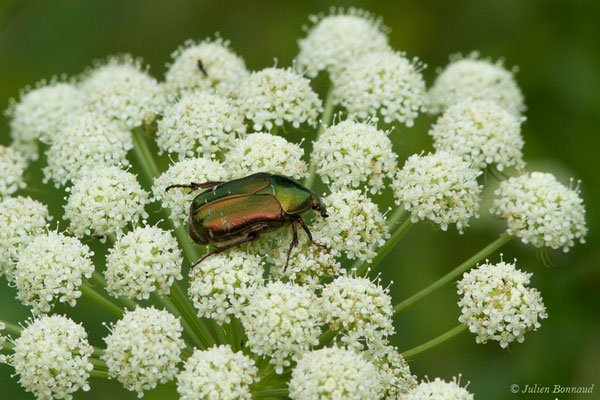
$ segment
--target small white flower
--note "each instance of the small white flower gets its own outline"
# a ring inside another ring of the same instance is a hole
[[[396,199],[396,204],[402,204],[411,214],[411,219],[413,223],[423,220],[429,220],[438,225],[445,231],[450,223],[455,223],[459,234],[469,225],[469,219],[474,216],[478,218],[479,198],[481,188],[476,179],[482,172],[471,168],[469,164],[456,155],[443,151],[438,152],[424,156],[415,154],[408,158],[392,185]]]
[[[233,352],[229,346],[222,345],[217,347],[213,347],[204,351],[196,350],[191,357],[186,360],[184,368],[177,377],[177,389],[181,400],[226,399],[253,399],[249,387],[253,382],[258,381],[258,370],[254,365],[254,361],[241,352]]]
[[[379,375],[384,391],[383,399],[403,399],[405,395],[417,385],[416,376],[411,373],[409,366],[403,357],[398,351],[396,347],[390,345],[384,340],[384,345],[372,350],[361,353],[365,358],[373,363],[378,369]]]
[[[82,172],[81,177],[75,181],[73,188],[66,188],[70,192],[65,209],[64,219],[69,221],[69,231],[79,237],[86,235],[104,235],[110,233],[120,234],[123,228],[129,224],[133,224],[141,218],[147,218],[148,214],[144,210],[145,205],[148,201],[148,195],[141,187],[134,175],[115,166],[93,169],[88,169]]]
[[[446,382],[436,377],[434,381],[423,381],[401,399],[405,400],[473,400],[474,399],[473,395],[464,388],[460,386],[460,376],[458,380],[454,377],[452,381]]]
[[[429,103],[429,110],[436,113],[441,112],[451,106],[470,99],[493,100],[517,117],[525,111],[524,98],[514,78],[514,74],[504,68],[502,61],[493,63],[487,60],[479,60],[477,52],[466,58],[451,57],[451,62],[437,77],[432,88],[428,91]]]
[[[499,341],[501,347],[505,348],[515,340],[521,344],[524,340],[524,335],[527,331],[536,330],[541,326],[538,320],[547,318],[547,313],[540,294],[536,289],[526,287],[530,282],[531,273],[525,273],[516,269],[515,263],[507,263],[489,264],[486,259],[486,263],[464,274],[462,280],[458,282],[458,294],[463,296],[458,303],[461,308],[461,315],[458,320],[467,326],[471,332],[477,335],[476,339],[477,343],[485,343],[489,340]]]
[[[280,174],[298,179],[305,177],[307,173],[307,168],[306,164],[302,159],[304,151],[299,145],[286,141],[284,138],[266,133],[253,133],[242,139],[236,140],[230,150],[226,153],[224,163],[227,167],[232,179],[243,177],[250,174],[258,172],[267,172]]]
[[[326,70],[332,75],[340,71],[359,57],[369,52],[388,50],[388,39],[380,19],[376,18],[364,10],[350,9],[346,11],[342,9],[338,10],[333,9],[329,16],[319,15],[314,15],[309,18],[313,26],[307,30],[307,37],[298,41],[300,51],[297,57],[297,62],[300,69],[305,70],[308,76],[312,78],[316,77],[319,71]]]
[[[193,92],[185,95],[174,104],[166,108],[164,117],[158,122],[157,141],[160,152],[174,153],[181,159],[198,155],[209,158],[229,147],[234,139],[239,135],[245,133],[246,129],[243,115],[226,99],[213,94],[198,92]]]
[[[191,41],[187,41],[172,54],[173,62],[169,67],[165,77],[167,89],[172,93],[181,95],[189,91],[213,91],[222,96],[228,96],[248,74],[243,59],[230,50],[229,42],[217,38],[213,40],[206,39],[198,43]],[[204,71],[199,68],[200,61]]]
[[[351,61],[348,65],[332,78],[334,103],[340,104],[347,109],[350,114],[362,119],[370,117],[381,117],[385,123],[389,124],[395,121],[401,122],[408,127],[413,126],[415,118],[423,111],[426,102],[425,91],[425,83],[420,71],[425,67],[416,59],[410,60],[406,58],[404,53],[389,51],[380,51],[365,54]]]
[[[505,110],[495,102],[490,100],[468,100],[449,107],[430,129],[429,134],[433,139],[433,144],[436,149],[446,151],[460,156],[466,161],[472,164],[472,168],[485,169],[488,165],[495,164],[498,170],[502,171],[505,167],[515,166],[520,169],[524,167],[522,148],[524,143],[520,131],[521,119]]]
[[[2,349],[7,338],[0,333],[0,349]],[[0,354],[0,364],[5,363],[7,359],[7,356],[3,354]],[[0,321],[0,331],[4,330],[6,327],[5,323]]]
[[[131,133],[123,129],[116,123],[97,113],[85,113],[65,126],[60,133],[55,135],[51,145],[46,154],[48,165],[43,169],[45,184],[52,178],[56,187],[63,186],[68,182],[78,178],[84,169],[115,165],[124,167],[128,166],[129,162],[126,157],[129,150],[133,148]]]
[[[94,350],[88,343],[87,334],[82,326],[63,316],[53,315],[34,319],[21,333],[20,337],[14,341],[14,354],[8,357],[8,362],[15,367],[15,371],[19,376],[19,382],[25,390],[33,393],[38,400],[64,399],[71,400],[73,393],[79,390],[88,391],[90,387],[87,380],[94,366],[88,360]]]
[[[170,166],[168,170],[155,179],[152,187],[153,197],[153,201],[160,201],[164,207],[170,209],[171,218],[176,227],[187,221],[191,202],[201,191],[190,191],[190,189],[174,188],[165,193],[165,188],[174,184],[188,184],[192,182],[200,183],[208,181],[222,181],[228,179],[228,173],[218,161],[201,158],[191,158],[176,163]]]
[[[10,121],[11,135],[15,140],[27,142],[37,139],[41,139],[47,142],[51,142],[54,135],[61,131],[70,121],[82,113],[83,93],[73,84],[52,79],[50,82],[44,81],[39,82],[34,89],[22,92],[18,102],[13,101],[6,113]]]
[[[106,257],[106,269],[104,273],[107,283],[106,291],[116,297],[123,296],[140,300],[148,298],[153,291],[160,295],[168,295],[175,279],[182,279],[181,268],[183,261],[183,257],[177,241],[169,231],[165,231],[157,227],[137,228],[123,236],[118,238]]]
[[[376,128],[373,124],[356,122],[351,120],[346,120],[326,129],[314,144],[310,162],[316,164],[316,171],[322,178],[324,183],[330,186],[333,191],[343,188],[358,188],[362,184],[369,185],[371,194],[379,193],[385,186],[383,180],[386,177],[391,179],[397,168],[397,156],[392,149],[392,144],[386,133]]]
[[[348,276],[341,276],[323,287],[320,299],[320,307],[324,321],[333,330],[343,333],[342,342],[346,345],[357,350],[371,347],[380,343],[388,336],[394,333],[392,317],[393,311],[389,289],[385,289],[365,278]]]
[[[268,131],[274,126],[282,126],[285,122],[290,124],[297,129],[301,124],[306,123],[312,126],[316,126],[317,119],[322,109],[322,103],[320,99],[310,86],[310,80],[299,75],[291,69],[273,68],[266,68],[260,71],[254,72],[240,84],[234,92],[236,103],[245,118],[252,121],[254,131],[260,131],[265,127]]]
[[[578,189],[570,189],[559,183],[553,175],[548,173],[535,172],[529,173],[503,181],[494,193],[498,196],[489,212],[507,220],[508,226],[507,232],[520,238],[524,244],[531,243],[537,247],[563,248],[566,253],[575,244],[576,239],[584,244],[587,231],[585,220],[585,210]]]
[[[0,145],[0,199],[3,197],[10,196],[18,190],[26,187],[23,177],[24,172],[27,167],[27,162],[23,155],[19,151],[12,147],[7,147]]]
[[[358,190],[338,190],[323,199],[329,215],[327,219],[319,218],[312,224],[311,229],[315,242],[325,245],[329,251],[336,255],[343,254],[350,259],[357,259],[369,261],[376,255],[376,249],[382,246],[389,237],[389,233],[385,218],[380,212],[376,204]]]
[[[39,146],[38,141],[34,139],[30,140],[24,140],[13,136],[11,145],[9,146],[16,150],[28,161],[34,161],[39,159]]]
[[[310,400],[333,399],[356,400],[377,400],[381,398],[382,386],[376,367],[359,353],[344,348],[332,347],[306,353],[298,362],[292,373],[291,379],[289,383],[289,397],[294,400]]]
[[[290,360],[297,360],[302,353],[309,350],[311,346],[317,345],[320,332],[320,313],[317,307],[317,296],[310,290],[302,286],[275,281],[257,289],[249,299],[248,305],[244,307],[242,320],[248,340],[246,346],[250,348],[253,353],[271,358],[270,363],[275,365],[275,369],[278,374],[283,373],[283,368],[291,365]]]
[[[47,206],[39,202],[28,197],[23,197],[19,196],[6,198],[0,202],[0,242],[0,274],[5,273],[8,280],[12,280],[14,268],[18,258],[18,253],[31,242],[34,237],[46,231],[48,227],[48,222],[51,218],[49,214]]]
[[[57,232],[48,232],[48,233],[37,236],[20,252],[14,275],[14,280],[17,291],[17,297],[25,306],[31,306],[34,314],[50,312],[56,301],[67,303],[73,308],[82,293],[79,289],[83,282],[83,278],[90,278],[94,270],[94,266],[90,258],[94,253],[85,245],[75,238],[69,237]]]
[[[263,262],[260,257],[236,250],[232,250],[225,253],[212,256],[196,266],[190,273],[191,278],[189,284],[188,295],[193,302],[194,306],[197,310],[198,317],[204,317],[214,319],[218,324],[230,323],[230,316],[233,315],[238,318],[242,318],[242,310],[256,289],[263,281]]]
[[[166,99],[158,82],[143,69],[141,61],[126,55],[119,57],[110,57],[107,62],[89,71],[82,82],[81,87],[85,95],[88,108],[113,120],[120,121],[126,128],[131,129],[152,122],[163,109],[166,103]]]
[[[109,377],[118,379],[126,389],[137,392],[138,397],[143,397],[144,391],[155,388],[158,383],[165,383],[175,378],[178,372],[177,365],[180,361],[180,352],[186,346],[181,336],[182,329],[179,319],[164,310],[158,310],[153,307],[143,308],[139,307],[132,311],[126,311],[122,319],[110,327],[111,334],[104,338],[107,347],[102,359],[106,362],[109,372]]]

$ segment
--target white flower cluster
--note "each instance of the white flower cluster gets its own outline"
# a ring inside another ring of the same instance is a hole
[[[460,386],[460,380],[457,380],[455,376],[452,381],[446,382],[436,377],[434,381],[423,381],[401,399],[406,400],[473,400],[474,399],[473,395],[466,390],[466,388]]]
[[[471,168],[469,164],[456,155],[443,151],[438,152],[424,156],[415,154],[408,158],[392,185],[397,204],[402,204],[411,214],[412,223],[427,219],[440,226],[441,230],[446,230],[449,224],[455,223],[459,234],[469,225],[469,219],[474,216],[478,217],[479,199],[481,188],[476,179],[482,172]]]
[[[3,197],[10,196],[18,190],[26,187],[23,177],[24,172],[27,167],[27,162],[23,155],[19,151],[12,147],[8,147],[0,145],[0,199]]]
[[[190,273],[191,278],[189,285],[188,294],[198,312],[199,317],[213,318],[218,324],[229,323],[231,314],[241,319],[243,307],[248,303],[248,299],[263,281],[263,262],[260,257],[236,250],[232,250],[225,253],[212,256],[196,266]]]
[[[361,123],[350,120],[346,120],[326,129],[314,143],[310,161],[316,165],[316,171],[327,185],[334,191],[344,188],[357,188],[363,183],[369,186],[371,193],[379,193],[385,186],[383,180],[386,176],[391,179],[397,168],[397,156],[392,149],[392,144],[386,133],[377,129],[372,123]]]
[[[154,201],[160,201],[164,207],[170,209],[170,215],[175,227],[179,227],[188,219],[189,213],[189,208],[192,200],[200,192],[188,189],[174,188],[165,193],[165,188],[174,184],[188,184],[192,182],[200,183],[208,181],[222,181],[228,179],[228,173],[222,165],[217,161],[204,158],[189,158],[175,163],[166,171],[154,180],[152,188],[153,198]]]
[[[243,115],[226,99],[213,94],[200,92],[193,92],[183,96],[177,102],[166,109],[163,117],[158,123],[156,142],[161,152],[175,153],[180,160],[187,157],[200,156],[210,158],[215,154],[227,149],[235,138],[246,131]]]
[[[343,399],[352,400],[377,400],[381,398],[382,386],[376,367],[359,353],[352,350],[336,347],[330,347],[306,353],[298,362],[292,373],[291,379],[289,383],[289,395],[292,400],[300,400]]]
[[[323,288],[320,299],[320,307],[324,322],[329,325],[330,329],[343,332],[342,342],[349,347],[360,350],[381,344],[386,337],[394,333],[392,317],[393,311],[389,289],[385,289],[366,278],[347,276],[340,276]]]
[[[265,172],[276,173],[299,179],[305,177],[307,173],[307,168],[306,164],[302,159],[305,151],[298,145],[287,141],[282,137],[265,133],[253,133],[235,141],[230,150],[226,153],[224,163],[227,167],[231,179],[243,177],[249,174],[257,172]]]
[[[19,383],[28,391],[33,393],[38,400],[64,399],[71,400],[72,394],[80,389],[87,392],[90,388],[88,381],[93,366],[88,360],[94,350],[88,343],[87,334],[82,326],[63,316],[53,315],[33,320],[22,332],[19,338],[14,341],[14,354],[7,358],[19,376]]]
[[[323,199],[329,214],[327,219],[320,218],[315,221],[311,228],[315,242],[326,245],[329,251],[336,255],[343,254],[350,259],[357,259],[369,261],[376,255],[376,249],[382,246],[389,237],[389,233],[385,218],[380,212],[376,204],[361,192],[357,190],[340,190],[332,193]]]
[[[473,168],[483,169],[494,163],[499,171],[512,166],[522,169],[524,167],[522,149],[524,143],[520,130],[521,119],[510,113],[493,101],[489,100],[468,100],[449,107],[430,129],[429,134],[433,139],[433,145],[438,151],[442,150],[458,155],[471,164]]]
[[[384,51],[389,50],[386,28],[382,26],[381,20],[362,10],[355,9],[343,10],[337,10],[333,9],[330,15],[326,16],[320,15],[314,15],[309,18],[314,25],[307,32],[307,37],[298,41],[300,51],[296,60],[300,69],[305,71],[308,76],[314,78],[321,70],[327,70],[333,76],[364,54],[371,52]]]
[[[116,297],[123,296],[140,300],[149,298],[150,294],[154,292],[160,295],[168,295],[175,279],[182,279],[181,271],[183,256],[177,241],[169,231],[165,231],[157,227],[147,227],[137,228],[123,236],[118,238],[106,257],[106,269],[104,273],[107,283],[106,291]]]
[[[85,169],[112,165],[124,167],[128,166],[129,162],[126,157],[129,150],[133,148],[131,133],[124,129],[120,125],[97,113],[89,112],[82,115],[64,126],[60,133],[55,135],[46,155],[48,164],[43,170],[45,176],[44,183],[52,179],[56,187],[63,186],[69,181],[77,180]]]
[[[540,294],[536,289],[526,287],[530,282],[531,273],[525,273],[516,269],[515,264],[501,262],[495,265],[489,264],[486,259],[486,263],[464,274],[462,280],[458,282],[458,294],[463,296],[458,304],[461,309],[460,322],[467,325],[471,333],[477,334],[476,343],[485,343],[489,340],[499,341],[501,347],[505,348],[515,340],[521,344],[524,340],[524,335],[527,331],[536,330],[541,326],[538,320],[547,318],[547,313]]]
[[[312,291],[303,286],[275,281],[258,288],[248,300],[248,305],[244,308],[242,320],[248,340],[246,344],[255,354],[271,356],[270,363],[274,364],[277,373],[281,374],[284,367],[290,366],[290,360],[297,360],[300,355],[311,347],[317,344],[320,331],[320,313],[317,307],[317,297]]]
[[[7,338],[0,333],[0,349],[3,349],[4,343],[5,343]],[[0,354],[0,364],[5,363],[7,359],[7,356],[3,354]],[[0,321],[0,331],[1,331],[7,328],[4,322]]]
[[[159,383],[165,383],[175,378],[178,372],[177,365],[180,361],[180,352],[186,346],[181,336],[182,329],[179,319],[167,312],[150,307],[145,308],[139,307],[132,311],[126,311],[123,317],[110,328],[111,334],[104,338],[107,347],[102,358],[107,364],[110,378],[116,378],[128,390],[137,392],[138,397],[142,397],[144,390],[153,389]]]
[[[451,106],[470,99],[492,100],[516,116],[520,116],[525,109],[524,99],[520,89],[516,83],[513,73],[505,69],[501,60],[495,63],[485,60],[476,59],[478,55],[475,53],[467,58],[451,57],[451,62],[438,76],[428,93],[430,112],[441,112]]]
[[[94,270],[94,266],[90,258],[94,253],[85,245],[75,238],[69,237],[57,232],[49,232],[35,237],[19,254],[19,258],[14,273],[14,280],[17,291],[17,297],[25,306],[32,306],[33,314],[48,313],[53,307],[55,302],[67,303],[72,307],[76,306],[76,301],[82,294],[79,288],[82,284],[84,278],[90,278]]]
[[[233,92],[236,103],[245,118],[252,121],[254,131],[260,131],[265,127],[268,131],[274,126],[281,126],[285,123],[289,123],[297,129],[303,122],[315,126],[319,114],[322,110],[322,103],[318,95],[312,90],[309,80],[301,76],[292,70],[273,67],[254,72],[250,76],[240,83],[238,88]]]
[[[6,112],[10,120],[11,136],[16,140],[28,142],[38,139],[49,142],[73,119],[79,116],[82,112],[82,105],[84,101],[84,95],[74,84],[58,81],[54,79],[49,82],[43,80],[37,84],[35,89],[22,93],[19,102],[14,101]]]
[[[403,357],[394,346],[386,345],[376,349],[377,354],[372,354],[369,359],[378,369],[380,379],[384,390],[384,394],[382,398],[387,399],[401,399],[411,390],[417,386],[416,376],[411,373],[409,366]],[[369,354],[370,352],[361,354]]]
[[[574,244],[577,239],[584,244],[587,231],[585,220],[585,209],[577,189],[573,190],[562,185],[552,174],[536,172],[504,180],[495,192],[498,197],[494,202],[490,212],[507,220],[508,226],[507,232],[520,238],[524,244],[531,243],[537,247],[547,246],[554,249],[562,247],[566,253]]]
[[[258,381],[258,370],[254,365],[254,361],[241,352],[235,352],[228,346],[223,345],[202,351],[197,349],[185,362],[184,369],[177,377],[177,389],[181,400],[226,399],[253,399],[249,387],[253,382]]]
[[[13,280],[13,273],[18,257],[19,251],[28,245],[35,236],[44,232],[48,227],[48,222],[51,218],[49,214],[47,206],[39,202],[28,197],[10,197],[0,201],[0,241],[0,276],[3,272],[9,280]]]
[[[381,116],[384,122],[389,124],[395,121],[403,123],[408,127],[414,126],[414,120],[424,108],[426,101],[425,83],[420,71],[423,67],[416,59],[412,60],[406,59],[405,54],[391,51],[380,51],[366,54],[353,60],[338,74],[332,76],[334,103],[339,104],[346,108],[350,114],[362,119]]]
[[[234,53],[229,47],[229,42],[216,37],[215,40],[204,40],[199,43],[188,41],[172,54],[173,62],[170,66],[165,76],[165,85],[170,93],[181,95],[189,91],[213,91],[222,96],[228,96],[248,74],[243,59]],[[200,61],[203,71],[199,66]]]
[[[163,111],[166,101],[163,91],[159,83],[144,70],[140,60],[134,59],[130,56],[112,57],[103,64],[89,71],[81,83],[81,88],[85,93],[87,107],[91,110],[123,124],[125,128],[132,129],[150,123],[155,119],[156,115]]]
[[[65,189],[70,193],[65,206],[64,219],[69,221],[69,231],[79,237],[90,235],[120,234],[126,225],[133,224],[141,218],[149,217],[144,208],[148,200],[148,195],[141,187],[134,175],[115,166],[109,166],[96,169],[87,169],[83,171],[81,177],[74,182],[74,187]]]

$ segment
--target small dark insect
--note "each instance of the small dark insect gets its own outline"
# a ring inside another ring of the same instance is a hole
[[[301,215],[309,210],[316,210],[324,218],[329,217],[324,204],[317,195],[290,177],[268,173],[256,173],[246,177],[229,181],[210,181],[202,183],[176,184],[166,187],[165,192],[174,188],[206,189],[195,197],[191,204],[188,225],[188,232],[191,239],[198,244],[220,243],[234,241],[216,248],[199,259],[192,268],[210,256],[255,239],[263,232],[276,229],[288,225],[292,227],[293,239],[290,245],[284,270],[287,269],[292,251],[298,242],[297,223],[301,226],[312,243],[321,247],[325,246],[314,242],[311,233]]]
[[[203,63],[202,60],[199,59],[197,62],[197,65],[200,70],[205,77],[209,76],[208,75]]]

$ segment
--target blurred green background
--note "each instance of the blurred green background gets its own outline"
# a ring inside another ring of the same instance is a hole
[[[125,51],[144,58],[154,76],[162,78],[171,52],[188,38],[200,39],[218,32],[232,43],[233,49],[245,58],[249,69],[260,69],[278,60],[278,65],[289,65],[298,50],[296,40],[304,35],[301,28],[310,14],[327,11],[330,6],[358,6],[383,17],[385,24],[391,28],[390,43],[429,64],[424,73],[430,85],[437,67],[446,65],[449,54],[477,50],[493,59],[504,58],[508,66],[519,65],[517,79],[524,93],[528,107],[523,131],[528,169],[554,172],[567,186],[569,176],[580,180],[590,230],[587,244],[575,246],[569,253],[550,251],[554,266],[544,266],[533,247],[512,242],[502,250],[506,261],[518,257],[518,267],[534,273],[533,283],[542,293],[550,316],[539,331],[526,335],[525,343],[502,350],[497,344],[477,345],[471,334],[464,334],[410,362],[414,374],[449,379],[460,372],[477,399],[600,399],[600,249],[598,245],[598,213],[594,206],[600,204],[599,148],[600,104],[600,1],[517,0],[491,1],[468,0],[400,1],[151,1],[83,0],[23,1],[0,0],[0,110],[25,86],[58,74],[74,75],[85,69],[95,59]],[[395,303],[417,291],[492,241],[505,225],[489,217],[486,207],[494,181],[490,176],[480,219],[461,237],[452,229],[447,232],[435,231],[423,224],[415,226],[385,263],[382,277],[385,285],[393,279],[392,294]],[[442,333],[456,325],[459,312],[454,288],[449,285],[397,319],[394,342],[403,351]],[[390,135],[402,162],[409,154],[432,148],[426,132],[433,118],[422,115],[413,129],[398,129]],[[100,322],[115,319],[84,299],[70,314],[76,321],[84,321],[92,343],[100,346],[107,331]],[[511,394],[510,384],[552,386],[596,386],[594,395],[555,395]],[[29,312],[14,299],[15,293],[2,277],[0,293],[0,317],[12,322],[23,321]],[[135,394],[122,389],[118,383],[93,379],[91,393],[76,393],[75,399],[135,398]],[[2,364],[0,368],[0,399],[34,398],[19,388],[12,368]],[[47,203],[59,219],[63,199],[60,193],[45,185],[26,193]],[[161,387],[146,394],[147,399],[171,398],[175,390]],[[0,125],[0,144],[10,143],[7,122],[3,116]],[[39,162],[30,167],[29,176],[39,182]]]

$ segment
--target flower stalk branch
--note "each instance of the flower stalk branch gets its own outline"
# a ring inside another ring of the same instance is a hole
[[[460,323],[459,325],[445,333],[423,344],[408,350],[402,353],[402,356],[406,359],[411,359],[416,356],[425,352],[449,340],[467,329],[466,325]]]

